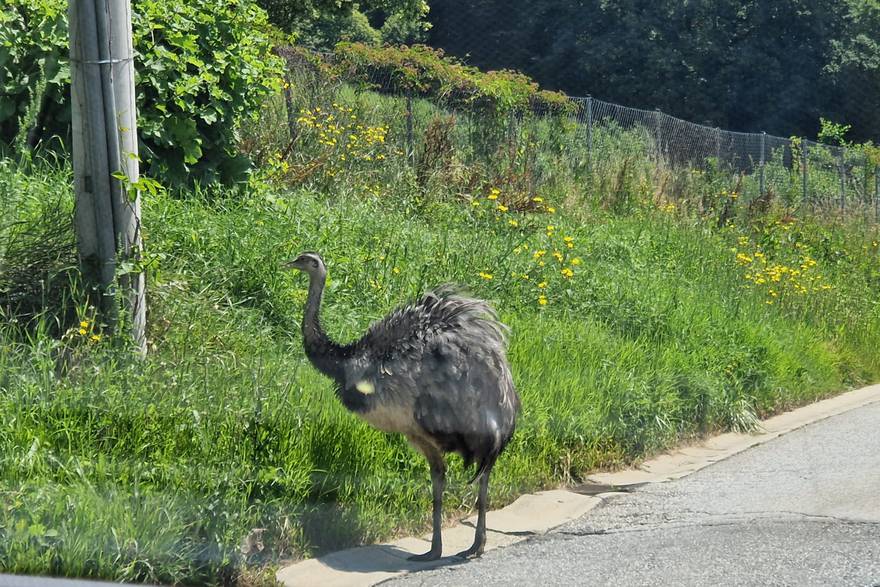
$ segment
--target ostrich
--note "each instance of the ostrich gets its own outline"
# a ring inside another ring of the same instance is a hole
[[[441,518],[446,466],[445,453],[456,452],[462,456],[466,466],[477,465],[471,482],[479,479],[478,518],[473,545],[456,556],[462,557],[481,556],[485,545],[488,481],[494,463],[512,436],[520,405],[506,357],[506,329],[488,302],[463,296],[453,286],[443,286],[372,324],[361,339],[343,346],[330,340],[320,325],[319,312],[327,272],[323,260],[316,252],[304,252],[283,267],[306,272],[310,280],[302,327],[306,355],[317,369],[336,383],[336,394],[345,407],[382,431],[403,434],[411,445],[426,457],[432,477],[433,525],[431,549],[426,553],[409,557],[414,561],[431,561],[442,557]]]

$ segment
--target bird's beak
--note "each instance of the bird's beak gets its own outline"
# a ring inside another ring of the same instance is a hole
[[[280,268],[284,270],[290,270],[298,268],[296,264],[296,259],[292,260],[291,260],[281,263]]]

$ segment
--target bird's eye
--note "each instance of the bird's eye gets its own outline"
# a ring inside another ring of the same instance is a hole
[[[315,261],[313,258],[312,263],[313,267],[316,268],[318,267],[318,263],[316,259]]]

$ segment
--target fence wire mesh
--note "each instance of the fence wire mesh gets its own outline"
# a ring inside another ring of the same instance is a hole
[[[498,160],[502,155],[529,168],[527,182],[532,193],[545,181],[564,172],[574,179],[602,181],[601,174],[621,171],[608,163],[621,158],[645,162],[668,169],[728,174],[742,205],[760,205],[761,201],[778,200],[790,208],[867,213],[876,220],[880,220],[880,171],[861,150],[834,146],[801,138],[729,131],[689,122],[655,110],[638,109],[587,97],[569,97],[570,107],[550,112],[546,107],[508,113],[503,116],[480,107],[462,107],[460,95],[453,99],[441,93],[414,96],[400,91],[390,72],[376,71],[365,77],[362,72],[328,78],[309,61],[288,55],[288,81],[296,79],[297,99],[287,92],[287,108],[291,137],[296,134],[295,111],[307,105],[327,103],[333,96],[355,102],[365,95],[393,96],[398,99],[367,101],[374,120],[384,120],[389,129],[388,136],[422,173],[429,173],[438,143],[448,143],[462,162],[472,164]],[[321,54],[322,60],[333,61],[333,54]]]

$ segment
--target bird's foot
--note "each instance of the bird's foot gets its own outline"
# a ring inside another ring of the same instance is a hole
[[[432,549],[426,553],[419,555],[415,555],[409,556],[407,560],[414,562],[426,562],[438,560],[441,556],[442,553],[440,549]]]
[[[476,543],[469,548],[454,555],[459,558],[479,558],[483,554],[484,548],[484,544],[478,544]]]

